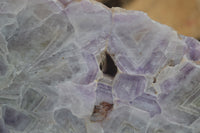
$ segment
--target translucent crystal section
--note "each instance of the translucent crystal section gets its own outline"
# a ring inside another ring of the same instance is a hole
[[[179,35],[172,29],[165,25],[160,24],[150,19],[144,12],[136,11],[129,11],[118,8],[114,8],[110,9],[99,3],[91,0],[0,0],[0,133],[200,133],[200,42],[190,37]]]

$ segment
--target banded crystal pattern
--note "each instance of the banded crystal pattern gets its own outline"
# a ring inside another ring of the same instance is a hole
[[[150,19],[145,13],[138,11],[129,11],[118,8],[114,8],[110,9],[99,3],[91,0],[0,0],[0,133],[200,133],[200,43],[193,38],[179,35],[172,29],[165,25],[160,24]]]

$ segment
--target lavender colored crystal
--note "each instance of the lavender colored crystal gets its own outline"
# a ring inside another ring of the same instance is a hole
[[[130,102],[132,106],[133,106],[142,110],[149,112],[150,116],[152,117],[157,114],[160,114],[161,113],[161,109],[159,105],[156,100],[156,97],[154,96],[152,96],[148,94],[142,94],[142,95],[137,97],[132,101]]]
[[[3,109],[3,114],[2,114],[5,124],[6,125],[12,128],[17,131],[24,131],[26,127],[30,124],[32,120],[31,121],[31,117],[21,112],[17,111],[14,109],[10,107],[6,106],[4,106]]]
[[[8,129],[6,128],[3,120],[1,118],[0,120],[0,132],[3,133],[10,133]]]
[[[158,23],[150,19],[144,12],[136,11],[128,11],[118,8],[114,8],[110,9],[95,1],[91,0],[0,0],[0,133],[200,133],[200,42],[193,38],[179,35],[169,27]]]
[[[64,108],[60,108],[62,109],[55,110],[54,114],[54,118],[57,124],[66,129],[67,132],[73,132],[75,131],[81,133],[86,133],[85,123],[84,125],[83,120],[79,119],[71,113],[68,109]]]
[[[113,90],[116,94],[116,97],[123,101],[123,100],[130,101],[134,99],[136,97],[142,94],[143,93],[146,86],[145,81],[145,77],[141,76],[130,75],[124,74],[119,74],[116,78],[116,79],[113,85]]]

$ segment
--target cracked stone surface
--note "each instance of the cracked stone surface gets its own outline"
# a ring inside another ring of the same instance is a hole
[[[177,34],[174,30],[167,26],[158,23],[150,19],[144,12],[136,11],[129,11],[118,8],[114,8],[110,9],[99,3],[91,0],[0,0],[0,133],[200,133],[200,43],[193,38]]]

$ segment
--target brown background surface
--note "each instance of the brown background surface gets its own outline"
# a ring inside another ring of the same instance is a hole
[[[165,24],[173,28],[178,31],[178,33],[185,35],[194,37],[198,39],[200,39],[200,0],[96,0],[101,2],[110,7],[122,7],[129,10],[138,10],[146,12],[152,19],[157,21],[163,24]]]

